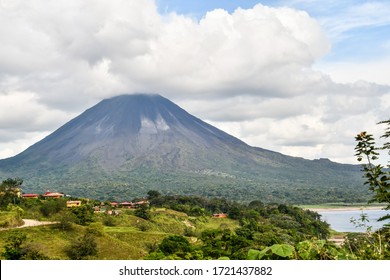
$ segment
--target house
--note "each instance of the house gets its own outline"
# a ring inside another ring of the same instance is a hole
[[[45,194],[43,196],[46,198],[59,198],[64,197],[64,194],[63,193],[53,192],[47,191],[49,192],[45,192]]]
[[[123,202],[119,204],[121,205],[120,206],[124,207],[125,208],[133,208],[134,206],[135,205],[131,202]]]
[[[37,199],[39,198],[39,194],[22,194],[22,198],[31,199]]]
[[[77,207],[81,206],[81,201],[77,200],[78,201],[67,201],[66,203],[68,208]]]
[[[149,204],[149,201],[145,200],[140,201],[134,203],[134,204],[136,208],[140,206],[141,205],[145,204]]]
[[[217,214],[213,214],[213,218],[227,218],[227,214],[223,213],[215,213]]]

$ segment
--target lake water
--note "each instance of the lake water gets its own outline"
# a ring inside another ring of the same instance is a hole
[[[316,211],[321,215],[323,220],[330,224],[331,228],[339,232],[362,232],[367,231],[365,227],[361,228],[357,228],[351,221],[351,217],[358,221],[360,219],[362,214],[366,214],[368,219],[367,226],[372,226],[372,231],[381,227],[385,224],[390,222],[388,220],[387,221],[378,222],[377,219],[385,215],[389,211],[381,210],[342,210],[340,211],[334,210],[330,211]]]

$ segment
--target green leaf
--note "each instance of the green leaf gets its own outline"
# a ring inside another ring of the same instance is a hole
[[[248,260],[261,260],[267,253],[267,252],[271,250],[271,247],[266,247],[265,249],[261,251],[252,249],[251,248],[248,252]]]
[[[273,253],[281,257],[288,257],[293,255],[294,247],[290,245],[286,244],[275,244],[270,247]]]
[[[250,249],[248,252],[248,259],[251,260],[258,260],[259,258],[258,259],[260,252],[259,250]]]

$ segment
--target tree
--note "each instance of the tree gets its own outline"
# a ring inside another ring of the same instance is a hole
[[[45,260],[49,258],[40,252],[30,244],[25,245],[27,238],[27,234],[20,232],[15,232],[8,237],[7,242],[4,247],[4,251],[1,255],[7,260]]]
[[[157,247],[155,244],[150,246],[151,252],[146,258],[152,260],[162,259],[171,260],[195,260],[203,259],[203,254],[201,250],[196,250],[196,248],[192,246],[186,238],[180,235],[171,235],[164,238],[161,243]]]
[[[72,228],[72,224],[76,219],[74,214],[66,209],[57,214],[57,218],[58,222],[57,227],[64,231],[71,230]]]
[[[20,193],[20,189],[19,189],[23,182],[23,180],[19,178],[9,178],[1,182],[0,189],[0,208],[5,208],[7,207],[9,203],[15,203],[15,201],[19,198],[18,195],[19,191]]]
[[[265,205],[264,204],[262,201],[258,200],[253,200],[255,201],[251,201],[248,206],[249,208],[254,209],[263,209]]]
[[[94,234],[88,231],[83,235],[83,236],[71,244],[68,248],[66,252],[69,258],[73,260],[78,260],[87,259],[91,257],[96,256],[98,252],[96,238]]]
[[[94,221],[94,215],[93,217],[94,211],[94,210],[92,206],[88,204],[85,204],[78,207],[73,207],[71,210],[71,211],[74,215],[75,219],[75,222],[80,225],[86,225]]]
[[[16,232],[9,237],[5,246],[4,247],[4,253],[2,253],[2,255],[5,259],[10,260],[21,260],[25,254],[22,245],[26,240],[27,238],[26,234],[18,232]]]
[[[358,143],[355,148],[357,159],[360,162],[366,159],[366,163],[363,166],[364,176],[366,179],[365,185],[369,185],[369,190],[373,192],[373,198],[368,202],[378,202],[387,204],[384,210],[390,210],[390,171],[380,164],[374,164],[375,161],[379,159],[380,154],[379,151],[383,150],[387,150],[390,156],[390,142],[387,142],[381,146],[376,146],[374,136],[364,131],[358,134],[355,139]],[[387,126],[384,133],[380,138],[388,139],[390,136],[390,118],[389,120],[380,122],[377,124],[386,124]],[[383,220],[390,219],[390,213],[378,219]],[[390,168],[389,164],[386,168]]]
[[[159,246],[159,248],[165,255],[190,252],[191,248],[190,244],[186,238],[182,236],[178,235],[175,235],[171,236],[165,237]]]
[[[143,219],[148,220],[151,218],[150,209],[149,211],[149,206],[145,204],[142,204],[135,210],[134,215]]]
[[[7,186],[7,187],[14,188],[19,188],[23,183],[23,179],[19,178],[13,178],[15,179],[9,178],[5,180],[1,183],[3,184]]]
[[[153,200],[151,199],[157,198],[161,196],[161,193],[155,190],[151,190],[147,192],[148,198],[149,200]]]
[[[66,209],[66,201],[63,199],[60,198],[56,199],[49,199],[45,201],[44,202],[40,207],[39,209],[41,213],[44,217],[49,217],[62,211],[65,209]]]

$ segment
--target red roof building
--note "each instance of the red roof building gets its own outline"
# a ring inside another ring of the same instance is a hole
[[[143,200],[141,201],[135,202],[134,204],[139,206],[140,205],[145,204],[149,204],[149,201],[145,200]]]
[[[22,194],[22,197],[25,198],[35,198],[35,199],[39,198],[39,194]]]
[[[129,208],[133,208],[134,204],[131,202],[123,202],[119,204],[123,207]]]
[[[59,198],[64,197],[64,194],[63,193],[51,192],[46,192],[43,196],[46,198]]]

